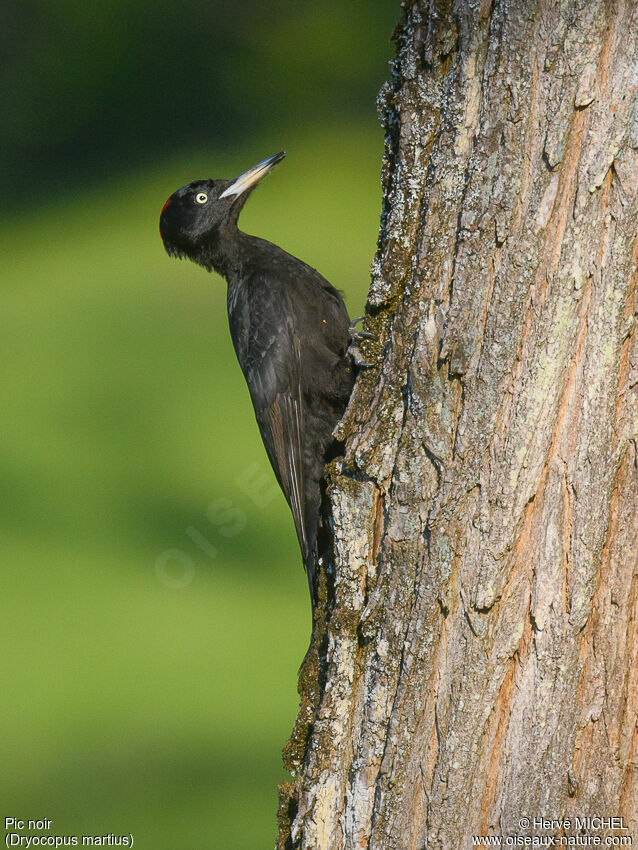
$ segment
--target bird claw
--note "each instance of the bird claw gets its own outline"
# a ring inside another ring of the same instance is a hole
[[[376,364],[366,361],[363,357],[356,344],[363,340],[377,340],[376,335],[365,331],[357,332],[356,325],[365,320],[365,316],[361,316],[352,320],[349,329],[349,333],[351,341],[348,350],[354,364],[358,368],[371,368]]]
[[[359,368],[372,368],[375,364],[371,362],[365,361],[362,354],[354,344],[351,344],[348,349],[348,353],[349,353],[355,366]]]
[[[349,327],[349,333],[351,340],[356,341],[367,339],[373,340],[377,338],[376,335],[366,331],[356,332],[356,325],[364,321],[365,316],[361,316],[353,319]]]

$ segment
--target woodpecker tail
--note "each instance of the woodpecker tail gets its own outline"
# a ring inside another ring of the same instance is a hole
[[[316,537],[310,542],[309,547],[305,553],[302,552],[303,563],[308,582],[311,604],[313,612],[317,602],[317,585],[319,561],[317,549],[317,542]]]

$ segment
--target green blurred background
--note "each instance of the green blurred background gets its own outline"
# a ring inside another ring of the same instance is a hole
[[[1,465],[2,642],[0,816],[54,819],[50,834],[133,834],[138,848],[269,848],[275,843],[276,784],[285,777],[279,754],[295,720],[297,670],[309,641],[309,602],[292,523],[267,463],[228,334],[223,280],[190,264],[167,259],[157,233],[158,212],[171,191],[195,178],[233,175],[283,147],[288,158],[252,197],[242,217],[242,228],[271,239],[311,263],[344,292],[352,316],[362,312],[379,221],[381,136],[374,99],[388,72],[391,34],[399,13],[396,0],[257,3],[148,0],[4,0],[0,8],[0,79],[4,115],[0,132],[0,242],[3,270],[0,336],[3,370]]]

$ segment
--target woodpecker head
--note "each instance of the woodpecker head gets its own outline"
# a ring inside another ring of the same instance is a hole
[[[160,234],[167,252],[170,256],[187,257],[209,269],[217,265],[211,258],[211,252],[215,253],[228,230],[235,228],[239,214],[249,194],[260,181],[286,154],[282,151],[260,162],[240,175],[235,180],[213,179],[195,181],[179,189],[168,198],[160,214]]]

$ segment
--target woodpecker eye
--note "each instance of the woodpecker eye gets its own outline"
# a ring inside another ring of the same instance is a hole
[[[201,192],[196,195],[196,202],[201,205],[205,204],[208,200],[208,195],[205,193]]]

